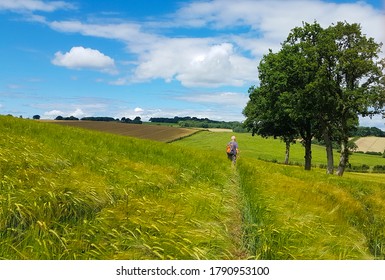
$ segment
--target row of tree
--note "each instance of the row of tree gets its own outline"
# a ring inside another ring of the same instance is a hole
[[[376,42],[362,33],[360,25],[341,22],[324,29],[316,22],[312,24],[304,23],[302,27],[296,27],[291,31],[278,52],[274,53],[270,50],[263,58],[258,66],[260,84],[249,89],[249,100],[243,112],[246,117],[244,124],[253,135],[257,134],[266,137],[280,137],[286,144],[286,163],[289,157],[290,144],[301,138],[305,149],[305,170],[311,170],[311,144],[313,138],[323,140],[326,146],[327,164],[327,173],[334,174],[333,149],[333,140],[340,145],[340,157],[337,174],[342,176],[348,163],[349,157],[349,134],[352,129],[358,126],[358,115],[369,116],[383,112],[385,98],[384,87],[384,73],[385,61],[379,59],[381,44]]]
[[[57,120],[67,120],[76,121],[80,120],[85,121],[95,121],[114,122],[130,123],[137,124],[142,124],[141,117],[138,116],[136,117],[132,120],[129,118],[124,117],[120,119],[119,118],[105,117],[84,117],[80,119],[76,117],[73,116],[67,117],[58,116],[54,119]]]
[[[211,120],[207,118],[201,118],[186,116],[188,117],[181,117],[175,116],[174,118],[154,117],[149,119],[150,122],[159,123],[166,123],[177,124],[182,127],[187,127],[210,128],[218,128],[231,129],[235,132],[246,132],[245,128],[244,128],[242,123],[237,121],[228,121],[230,122],[223,121],[219,121]]]
[[[153,117],[149,119],[150,122],[163,123],[174,123],[176,124],[180,122],[181,121],[203,121],[214,122],[216,121],[212,121],[207,118],[201,118],[186,116],[188,117],[180,117],[176,116],[172,118],[164,117]]]
[[[351,136],[356,137],[374,136],[379,137],[385,137],[385,132],[380,129],[376,127],[358,127],[358,128],[351,132]]]
[[[188,122],[190,121],[195,122],[199,122],[214,123],[218,124],[220,123],[224,123],[226,122],[220,121],[211,120],[207,118],[189,117],[191,116],[182,117],[176,116],[172,118],[162,117],[153,117],[149,119],[150,122],[163,123],[171,123]]]

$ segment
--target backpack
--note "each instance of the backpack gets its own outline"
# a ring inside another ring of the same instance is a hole
[[[233,147],[233,143],[231,142],[229,142],[226,147],[226,151],[228,155],[232,155],[234,154]]]

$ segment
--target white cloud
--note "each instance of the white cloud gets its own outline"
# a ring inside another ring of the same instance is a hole
[[[139,107],[137,107],[133,109],[131,108],[126,108],[122,109],[122,108],[115,110],[114,115],[113,117],[116,118],[124,118],[122,117],[133,119],[138,116],[142,118],[142,120],[148,121],[147,120],[151,117],[148,117],[148,115],[151,110],[149,111]]]
[[[183,65],[176,74],[176,79],[186,86],[201,86],[205,87],[226,85],[241,86],[246,82],[257,78],[257,68],[254,61],[241,56],[234,53],[234,46],[229,43],[222,43],[224,44],[214,45],[207,48],[206,52],[193,57],[188,65]],[[249,71],[244,71],[246,69]]]
[[[203,39],[185,38],[183,39],[169,39],[153,45],[146,53],[140,54],[139,63],[134,73],[134,79],[141,80],[160,78],[169,82],[175,79],[183,85],[187,87],[214,87],[230,85],[231,86],[243,86],[246,82],[257,79],[257,66],[254,60],[242,56],[234,51],[234,45],[230,43],[221,43],[217,44],[215,40]]]
[[[52,12],[61,9],[72,9],[75,7],[71,4],[63,1],[51,1],[31,0],[1,0],[0,3],[0,10],[24,11],[33,11]]]
[[[384,12],[375,9],[363,1],[358,1],[355,3],[332,3],[319,0],[261,0],[257,1],[243,0],[234,1],[232,0],[215,0],[211,1],[202,1],[190,2],[177,11],[175,15],[175,19],[176,25],[183,26],[197,27],[197,22],[200,22],[199,27],[205,27],[210,26],[216,29],[221,29],[232,28],[235,26],[248,26],[253,30],[261,31],[265,37],[280,39],[286,36],[290,29],[294,27],[302,24],[302,21],[312,22],[316,20],[322,24],[330,24],[337,21],[359,22],[366,26],[372,26],[374,30],[366,28],[372,34],[379,34],[383,31],[378,28],[379,19],[382,22]]]
[[[79,118],[86,117],[87,115],[82,109],[78,108],[76,110],[68,114],[71,116],[73,116]]]
[[[52,111],[44,112],[44,113],[42,118],[45,119],[53,119],[57,117],[57,116],[61,116],[65,115],[63,111],[57,110],[50,110]]]
[[[180,82],[185,86],[202,86],[215,87],[225,85],[230,85],[239,86],[251,80],[255,80],[257,74],[255,61],[234,52],[234,45],[231,43],[223,42],[223,38],[168,38],[142,31],[142,26],[131,23],[122,23],[92,24],[82,23],[78,21],[57,21],[50,23],[51,28],[63,32],[76,32],[88,36],[93,36],[123,41],[127,44],[127,50],[137,55],[137,60],[134,64],[134,75],[129,78],[122,78],[110,83],[116,85],[123,85],[132,82],[140,82],[158,78],[163,79],[168,82],[175,80]],[[201,62],[198,58],[202,58]]]
[[[64,111],[60,110],[51,110],[44,113],[43,116],[44,119],[53,119],[57,117],[58,116],[68,117],[73,116],[79,118],[79,119],[83,117],[90,116],[80,108],[76,108],[73,110]]]
[[[291,29],[297,26],[301,26],[303,21],[311,23],[315,21],[319,22],[322,26],[326,27],[339,21],[346,21],[350,23],[356,22],[361,24],[363,33],[378,40],[385,40],[385,34],[380,26],[384,25],[384,11],[376,9],[362,1],[358,1],[355,3],[332,3],[319,0],[292,0],[288,1],[272,0],[261,0],[257,1],[243,0],[234,1],[230,0],[215,0],[209,1],[190,2],[177,11],[175,15],[175,22],[174,26],[179,26],[195,28],[210,28],[220,30],[233,29],[237,27],[247,27],[251,30],[238,35],[236,41],[240,47],[250,51],[255,55],[260,56],[267,52],[268,48],[276,49],[287,36]]]
[[[59,116],[67,117],[72,116],[78,117],[78,118],[94,116],[109,116],[110,113],[106,113],[107,109],[111,109],[112,103],[109,99],[87,98],[76,98],[72,100],[73,102],[67,103],[68,99],[62,99],[58,98],[55,103],[47,103],[33,104],[33,107],[42,110],[46,110],[43,114],[43,118],[49,119],[53,119]],[[114,109],[111,110],[114,111]]]
[[[159,36],[149,33],[143,32],[141,25],[135,23],[125,22],[116,22],[108,23],[104,18],[102,23],[84,23],[76,20],[68,21],[54,21],[50,23],[46,23],[53,29],[61,32],[74,33],[79,33],[85,36],[91,36],[122,41],[128,44],[128,48],[132,51],[137,52],[142,50],[145,46],[158,40]]]
[[[55,65],[75,69],[91,69],[109,73],[113,74],[117,72],[116,70],[115,63],[113,59],[94,49],[86,48],[80,46],[78,47],[74,47],[68,52],[63,54],[62,52],[56,52],[54,58],[51,62]]]
[[[157,22],[148,22],[136,23],[119,20],[101,21],[83,22],[76,20],[46,22],[52,29],[62,32],[78,33],[83,35],[118,40],[125,43],[127,52],[136,57],[128,66],[131,76],[121,77],[109,84],[121,85],[161,78],[167,82],[176,81],[187,87],[241,86],[247,84],[255,84],[257,80],[257,65],[263,54],[267,53],[269,48],[276,52],[292,28],[302,25],[302,22],[312,22],[317,20],[322,26],[326,27],[338,21],[357,22],[362,24],[364,33],[379,40],[384,40],[384,32],[378,27],[383,25],[384,12],[362,2],[338,4],[319,0],[293,0],[289,1],[269,0],[252,1],[248,0],[214,0],[210,1],[192,1],[185,4],[170,17],[165,17]],[[111,72],[115,71],[114,60],[102,54],[96,55],[98,59],[87,59],[83,55],[83,62],[75,52],[63,54],[58,52],[54,60],[60,65],[73,68],[88,68]],[[195,32],[203,30],[222,31],[217,35],[209,37],[195,36],[167,37],[164,31],[175,29],[178,35],[178,28],[188,28]],[[237,27],[242,27],[240,32]]]
[[[376,127],[384,131],[385,131],[384,117],[383,119],[382,115],[376,115],[371,118],[369,117],[359,117],[359,124],[360,126],[369,127]]]

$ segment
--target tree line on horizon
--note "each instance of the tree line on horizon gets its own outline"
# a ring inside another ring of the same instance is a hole
[[[379,59],[382,43],[376,42],[362,33],[360,24],[355,23],[339,22],[323,29],[318,23],[313,24],[303,23],[303,26],[292,29],[287,38],[281,45],[281,49],[275,53],[271,50],[261,60],[258,67],[258,72],[260,84],[249,88],[249,100],[242,113],[247,117],[244,124],[251,133],[266,137],[281,138],[286,144],[286,162],[288,162],[290,145],[298,139],[302,139],[302,143],[305,148],[305,170],[310,170],[312,156],[311,147],[313,139],[321,140],[326,147],[327,169],[328,174],[334,174],[333,144],[337,143],[340,148],[340,158],[336,175],[342,176],[349,161],[350,148],[349,138],[353,130],[357,131],[359,116],[371,116],[384,113],[385,95],[385,80],[384,75],[385,59]]]
[[[121,119],[117,118],[109,117],[84,117],[79,119],[79,118],[73,116],[67,117],[58,116],[54,119],[57,120],[63,120],[80,121],[78,120],[85,121],[94,121],[113,122],[131,123],[134,124],[142,124],[141,116],[140,118],[139,116],[135,117],[132,121],[130,118],[122,117]]]
[[[213,120],[206,118],[201,118],[186,116],[188,117],[180,117],[176,116],[172,118],[162,117],[153,117],[149,119],[150,122],[155,123],[164,123],[177,124],[181,127],[186,127],[186,128],[190,127],[205,128],[216,128],[231,129],[235,132],[246,132],[246,129],[241,122],[237,121],[219,121]]]
[[[231,129],[235,132],[246,132],[246,129],[241,122],[237,121],[219,121],[213,120],[206,118],[201,118],[186,116],[188,117],[180,117],[176,116],[172,118],[164,117],[153,117],[149,119],[149,122],[154,123],[159,123],[176,124],[181,127],[188,128],[188,127],[203,128],[220,128]],[[72,116],[68,117],[58,116],[54,120],[62,120],[79,121],[79,120],[86,121],[96,121],[113,122],[117,122],[137,124],[143,124],[141,117],[137,116],[132,121],[130,118],[122,117],[121,119],[117,118],[109,117],[87,117],[79,118]],[[33,119],[40,119],[40,115],[35,115]]]

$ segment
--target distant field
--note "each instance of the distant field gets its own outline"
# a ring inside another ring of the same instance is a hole
[[[240,148],[240,156],[243,158],[250,158],[283,163],[285,158],[285,145],[281,140],[270,138],[266,139],[259,136],[253,136],[249,133],[235,133],[239,144]],[[230,138],[234,133],[224,132],[213,132],[205,131],[200,133],[176,142],[173,144],[177,145],[201,147],[201,149],[216,150],[225,154],[225,147]],[[350,156],[350,162],[352,166],[360,166],[364,164],[373,167],[377,165],[385,165],[385,159],[381,156],[356,153]],[[312,145],[312,164],[317,167],[327,165],[325,147],[317,145]],[[298,164],[300,165],[304,163],[304,148],[299,142],[291,146],[290,157],[291,164]],[[339,159],[339,153],[334,150],[334,162],[337,166]]]
[[[369,137],[362,137],[360,138],[355,142],[358,147],[358,151],[366,152],[370,151],[371,152],[379,152],[383,153],[385,150],[385,138],[383,137],[377,137],[371,136]]]
[[[215,128],[209,128],[208,131],[215,132],[232,132],[232,129]]]
[[[197,129],[191,129],[174,127],[159,125],[152,125],[130,124],[115,122],[85,121],[48,121],[51,123],[88,129],[111,133],[120,135],[146,139],[164,142],[170,142],[193,134],[197,132]]]

